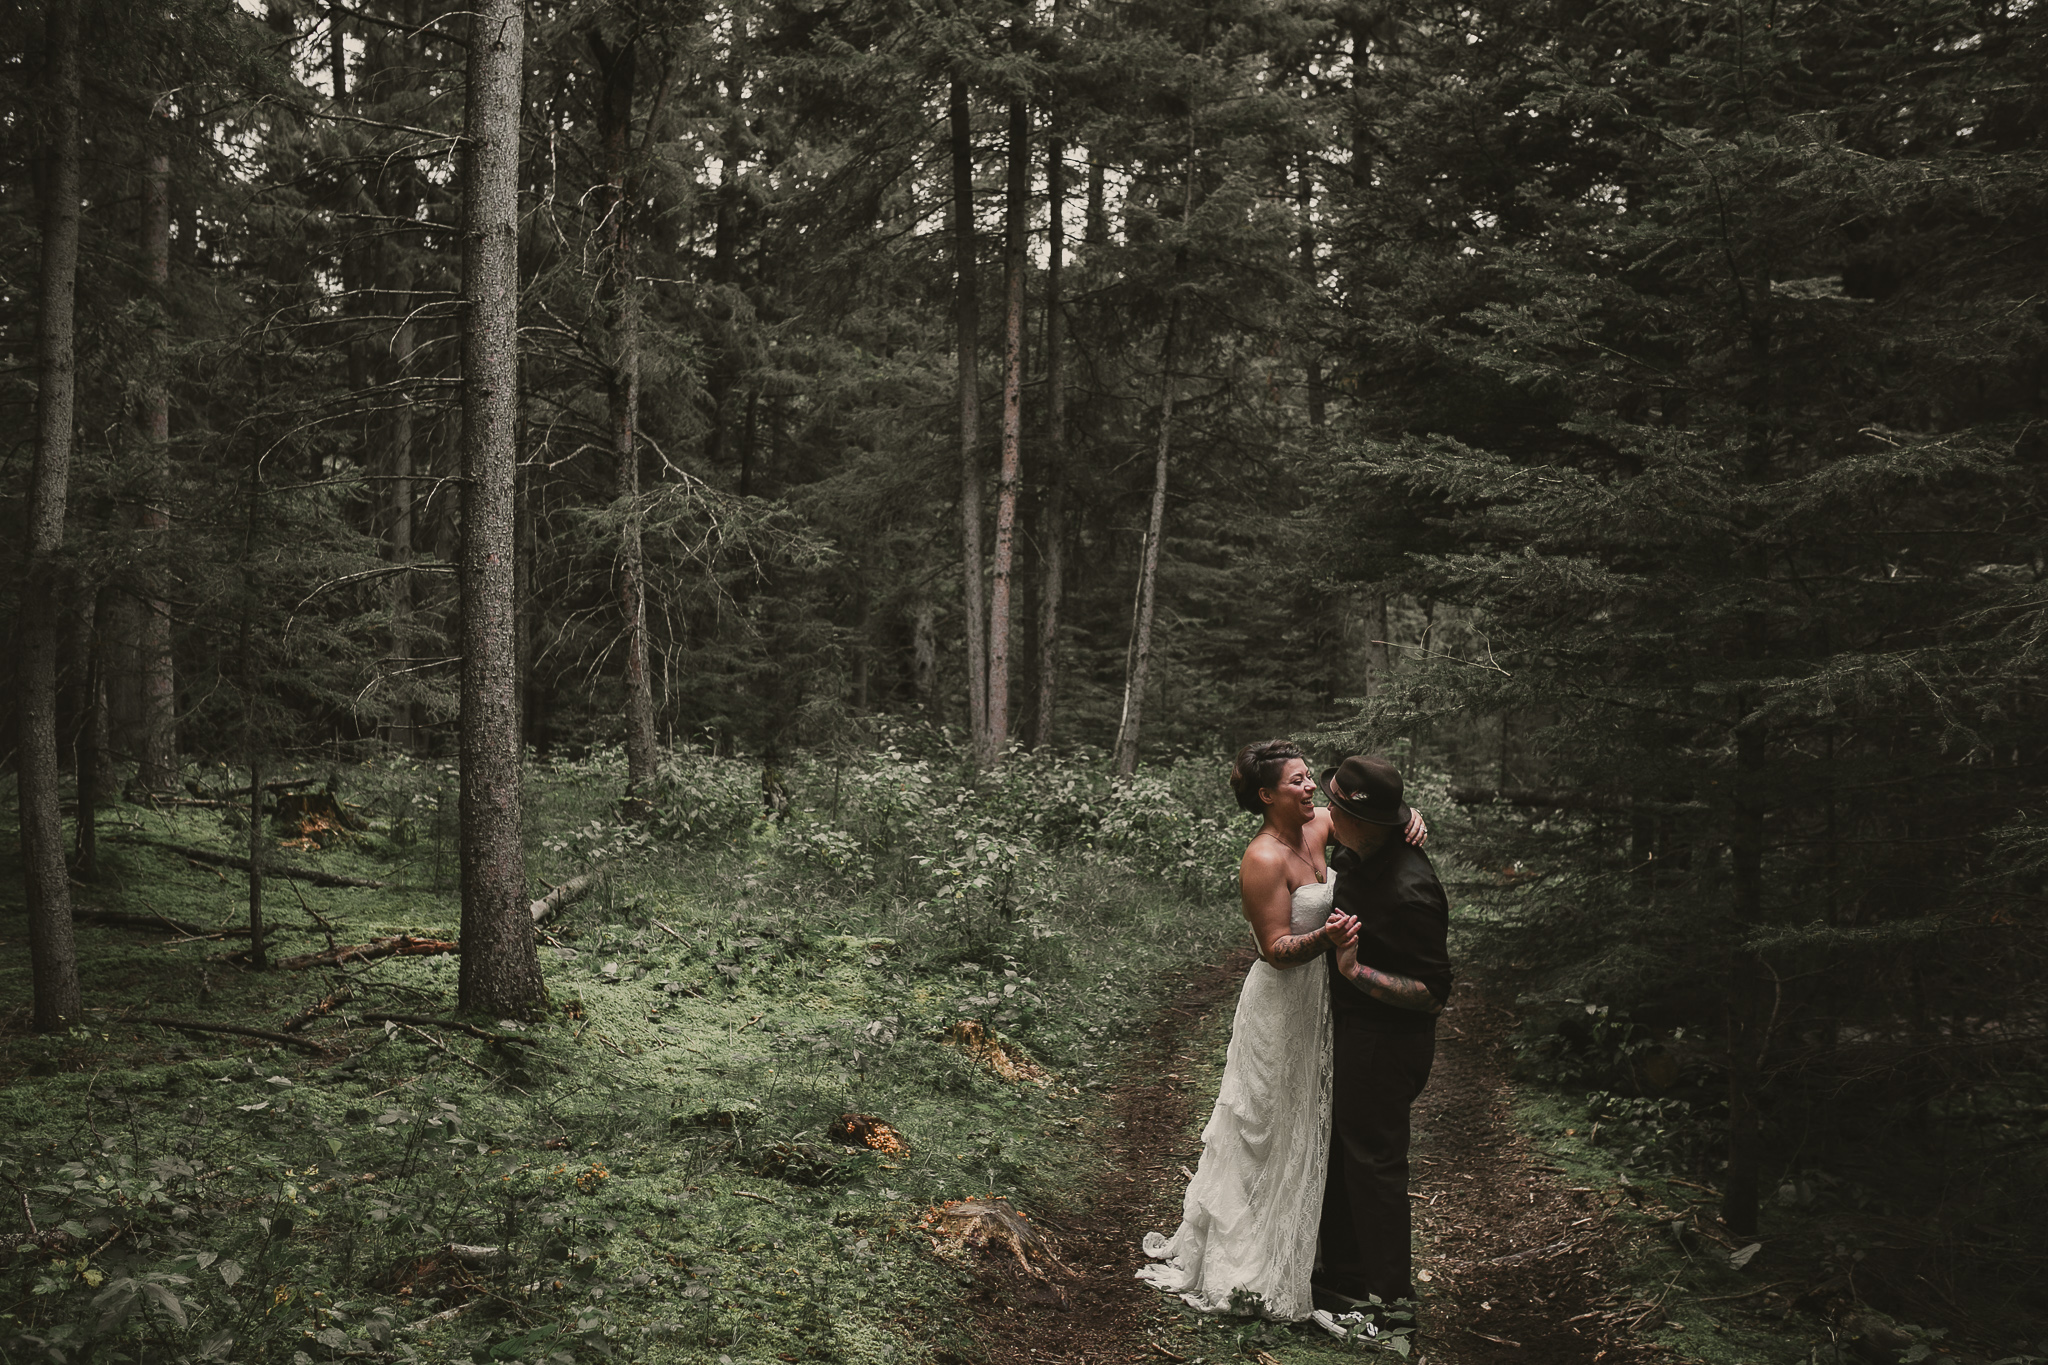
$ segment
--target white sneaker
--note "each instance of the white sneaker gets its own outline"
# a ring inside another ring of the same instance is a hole
[[[1311,1314],[1311,1320],[1335,1337],[1343,1340],[1375,1338],[1378,1333],[1378,1325],[1362,1313],[1354,1312],[1342,1314],[1334,1314],[1326,1310],[1314,1310]]]

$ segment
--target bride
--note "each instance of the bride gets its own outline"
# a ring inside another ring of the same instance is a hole
[[[1333,909],[1334,879],[1323,852],[1330,838],[1330,814],[1314,805],[1315,786],[1303,751],[1288,741],[1270,740],[1246,746],[1233,761],[1230,778],[1239,806],[1264,818],[1240,861],[1242,907],[1260,951],[1241,990],[1217,1101],[1203,1135],[1203,1154],[1184,1198],[1182,1225],[1171,1239],[1148,1232],[1142,1248],[1154,1260],[1136,1274],[1201,1311],[1245,1313],[1289,1321],[1307,1318],[1331,1129],[1332,1046],[1327,974],[1301,968],[1356,942],[1358,921]],[[1403,835],[1418,846],[1427,836],[1418,814]]]

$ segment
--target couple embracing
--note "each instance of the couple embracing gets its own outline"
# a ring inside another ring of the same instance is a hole
[[[1436,1020],[1451,989],[1447,901],[1422,846],[1427,828],[1402,800],[1401,775],[1382,758],[1352,757],[1315,779],[1300,748],[1277,739],[1247,746],[1232,764],[1231,782],[1241,807],[1264,818],[1240,863],[1241,902],[1260,951],[1241,991],[1221,1085],[1175,1236],[1146,1235],[1140,1277],[1206,1312],[1249,1312],[1287,1321],[1309,1318],[1338,1334],[1374,1328],[1376,1305],[1411,1299],[1408,1176],[1409,1107],[1429,1078]]]

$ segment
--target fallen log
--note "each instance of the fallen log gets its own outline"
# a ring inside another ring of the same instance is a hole
[[[133,1017],[115,1022],[122,1024],[145,1024],[185,1032],[253,1037],[291,1047],[317,1055],[326,1055],[329,1049],[308,1039],[270,1030],[243,1026],[203,1023],[159,1017]]]
[[[266,782],[262,786],[263,791],[271,793],[287,793],[294,792],[302,788],[317,785],[325,785],[327,778],[304,777]],[[251,787],[246,785],[229,789],[224,794],[230,797],[247,796],[252,792]],[[201,791],[195,789],[198,784],[188,784],[188,789],[196,796],[203,795]]]
[[[460,953],[458,941],[415,938],[408,934],[374,940],[366,944],[350,945],[284,959],[277,965],[297,971],[316,966],[337,966],[350,961],[363,961],[392,956]],[[575,902],[603,883],[606,875],[601,869],[573,878],[529,905],[529,914],[536,927],[563,907]],[[406,1021],[393,1016],[398,1023]],[[266,864],[266,872],[273,870]]]
[[[385,884],[377,880],[350,876],[265,860],[264,875],[331,887],[380,888]],[[144,839],[127,839],[122,841],[162,849],[200,863],[235,868],[247,872],[251,867],[248,859],[191,846]]]
[[[300,970],[316,966],[337,966],[352,961],[366,961],[385,957],[413,955],[426,956],[459,952],[457,941],[415,937],[402,934],[373,940],[367,944],[349,945],[281,960],[277,965],[285,969]]]
[[[531,903],[528,911],[536,927],[562,908],[582,898],[604,882],[606,874],[600,869],[577,876],[557,887],[542,898]]]

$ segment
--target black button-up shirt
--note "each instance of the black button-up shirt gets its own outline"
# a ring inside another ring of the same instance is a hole
[[[1421,981],[1440,1005],[1448,999],[1454,979],[1447,948],[1448,901],[1427,854],[1403,841],[1397,830],[1373,855],[1363,858],[1339,844],[1329,859],[1336,872],[1334,907],[1359,919],[1358,961],[1369,967]],[[1328,954],[1332,1011],[1338,1023],[1348,1020],[1391,1031],[1420,1032],[1433,1028],[1433,1015],[1399,1008],[1375,1000],[1338,972],[1335,952]]]

